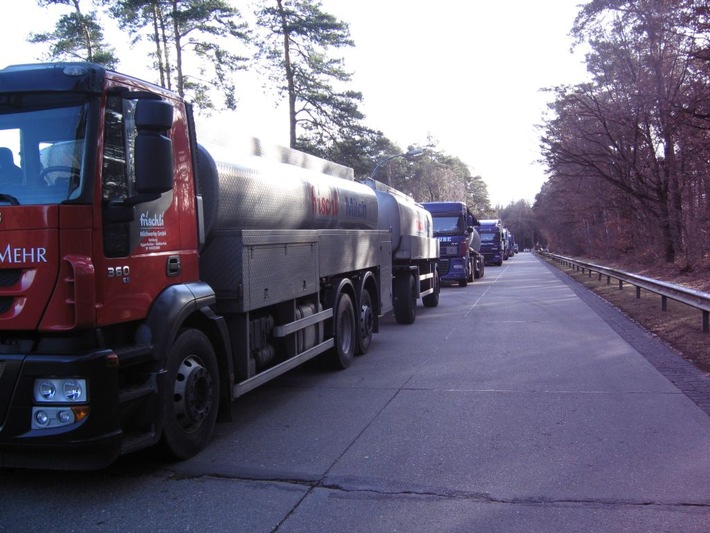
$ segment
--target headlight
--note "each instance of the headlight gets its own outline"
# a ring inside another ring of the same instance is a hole
[[[56,393],[56,387],[53,382],[44,380],[35,385],[35,399],[38,401],[52,401]]]
[[[88,402],[88,393],[85,379],[65,378],[42,378],[35,380],[34,386],[34,400],[38,403],[84,403]]]
[[[57,428],[77,423],[86,418],[89,414],[87,380],[75,378],[39,378],[34,381],[34,400],[37,405],[32,408],[31,429],[46,429]]]
[[[45,427],[49,426],[50,422],[50,418],[49,414],[45,411],[41,410],[35,410],[33,413],[33,426],[36,425],[40,427]]]
[[[89,413],[89,406],[69,406],[67,407],[33,407],[31,425],[31,429],[41,429],[54,428],[66,426],[80,421],[87,417]]]
[[[84,394],[85,384],[77,380],[69,380],[63,383],[63,390],[65,398],[70,401],[82,401],[85,396]]]

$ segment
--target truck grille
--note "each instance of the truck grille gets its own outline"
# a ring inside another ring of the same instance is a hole
[[[20,356],[0,356],[0,428],[3,427],[12,396],[16,387],[16,383],[22,364],[24,357]]]
[[[22,275],[22,269],[2,269],[0,272],[0,287],[9,287],[13,286],[18,283]]]
[[[438,266],[439,276],[442,277],[447,275],[449,271],[450,267],[450,261],[447,259],[440,259],[438,263]]]
[[[19,283],[23,272],[21,269],[0,269],[0,288],[7,288],[12,287]],[[5,313],[11,309],[14,299],[11,297],[5,296],[0,298],[0,314]]]

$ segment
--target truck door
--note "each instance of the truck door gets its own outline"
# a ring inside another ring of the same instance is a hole
[[[179,217],[172,187],[166,191],[147,194],[140,190],[136,172],[141,155],[136,142],[139,132],[136,123],[136,112],[142,100],[128,98],[122,93],[108,95],[104,119],[103,152],[101,167],[101,260],[97,261],[97,274],[101,303],[98,314],[99,325],[145,318],[154,297],[167,286],[181,281],[181,267]],[[173,174],[172,157],[167,170]]]

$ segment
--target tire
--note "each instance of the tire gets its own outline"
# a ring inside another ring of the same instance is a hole
[[[484,274],[485,262],[480,256],[476,256],[478,257],[474,257],[474,279],[478,279],[482,278]]]
[[[178,335],[168,353],[166,365],[167,379],[163,394],[163,407],[162,422],[163,426],[162,445],[171,456],[177,459],[185,459],[196,454],[205,448],[211,439],[215,427],[219,403],[219,373],[217,360],[213,347],[204,333],[194,329],[186,329]]]
[[[437,307],[439,302],[440,288],[440,281],[439,276],[438,269],[435,269],[433,281],[434,285],[434,292],[422,298],[422,302],[424,306],[430,308]]]
[[[370,346],[374,330],[375,318],[371,295],[367,289],[363,288],[360,299],[359,328],[357,338],[356,354],[361,355],[366,354]]]
[[[347,293],[341,292],[338,297],[334,310],[334,321],[333,328],[335,345],[329,355],[329,361],[334,369],[346,369],[351,365],[354,357],[358,336],[358,331],[356,318],[351,297]]]
[[[468,282],[473,282],[475,277],[474,270],[475,268],[473,259],[469,258],[467,263],[469,268],[468,273]]]
[[[416,287],[414,278],[411,274],[407,273],[408,274],[395,276],[393,289],[394,295],[394,312],[396,321],[400,324],[411,324],[415,321],[416,315]]]

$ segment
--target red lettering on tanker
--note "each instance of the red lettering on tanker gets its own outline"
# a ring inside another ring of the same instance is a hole
[[[338,217],[339,202],[337,190],[332,190],[328,189],[327,194],[322,194],[320,190],[315,186],[311,186],[311,197],[312,213],[318,216]]]
[[[424,222],[418,217],[416,221],[416,234],[420,236],[425,235],[426,235],[426,231]]]

